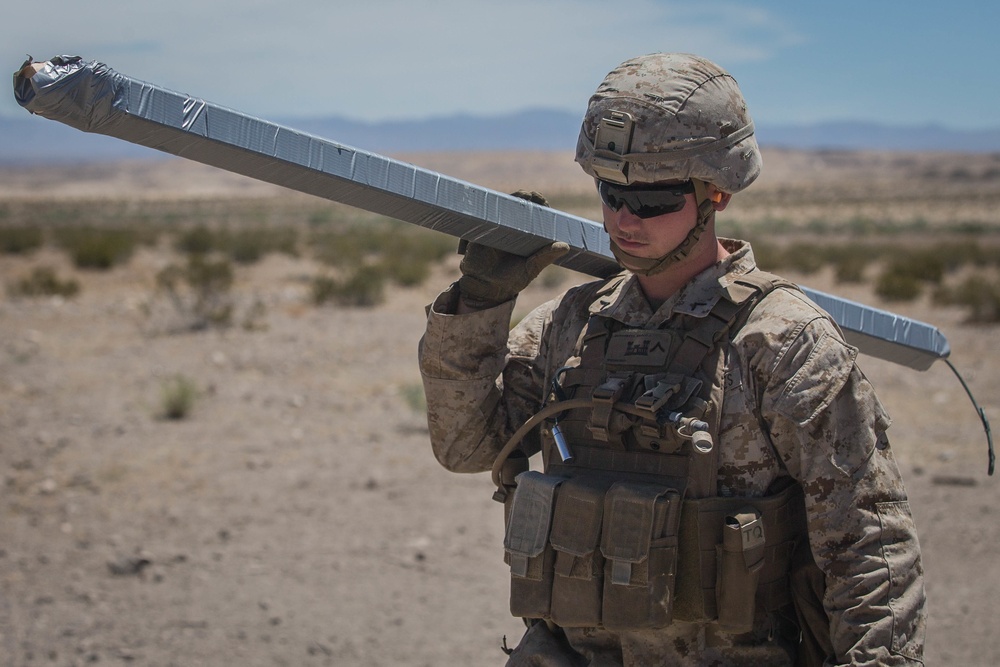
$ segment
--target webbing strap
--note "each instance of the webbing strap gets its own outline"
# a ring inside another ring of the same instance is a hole
[[[713,378],[721,378],[725,370],[725,348],[719,345],[725,337],[740,329],[755,306],[771,291],[781,284],[792,284],[771,274],[759,270],[741,276],[726,288],[708,315],[699,320],[693,329],[687,333],[681,347],[669,368],[670,372],[681,373],[690,376],[703,365],[708,355],[715,351],[716,360]],[[719,448],[717,442],[709,452],[701,452],[692,447],[691,463],[689,468],[688,497],[693,498],[711,497],[717,495]],[[704,417],[710,426],[710,433],[717,439],[720,429],[724,389],[717,383],[711,383],[708,388],[710,413]]]

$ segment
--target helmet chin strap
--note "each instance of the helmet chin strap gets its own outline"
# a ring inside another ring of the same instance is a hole
[[[688,233],[686,237],[678,246],[662,257],[656,258],[643,258],[632,255],[624,251],[612,239],[610,243],[611,250],[620,265],[634,273],[645,276],[651,276],[662,272],[683,259],[691,252],[715,212],[714,206],[708,195],[706,182],[697,179],[693,179],[695,199],[698,209],[697,221]]]

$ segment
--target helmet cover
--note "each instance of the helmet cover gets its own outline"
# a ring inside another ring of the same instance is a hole
[[[634,58],[623,63],[607,75],[589,102],[578,140],[576,160],[590,176],[625,184],[696,179],[711,183],[724,192],[736,193],[750,185],[759,176],[761,156],[754,134],[754,127],[744,99],[734,78],[716,64],[692,54],[659,53]],[[629,124],[622,130],[622,122]]]

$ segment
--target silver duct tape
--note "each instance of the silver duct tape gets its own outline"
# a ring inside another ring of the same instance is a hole
[[[526,256],[555,240],[568,242],[572,250],[558,262],[564,267],[599,277],[619,271],[601,224],[395,160],[326,140],[120,74],[101,62],[85,62],[79,57],[60,56],[48,61],[31,79],[14,74],[15,100],[28,111],[84,131],[107,135],[268,182]],[[931,325],[806,288],[806,294],[835,318],[850,342],[864,353],[921,370],[949,354],[949,346],[943,335]]]
[[[806,295],[818,305],[829,313],[842,329],[848,342],[856,346],[865,354],[895,362],[919,370],[927,370],[935,360],[947,358],[950,354],[950,346],[945,336],[935,327],[926,323],[808,288],[802,287]]]
[[[596,276],[611,275],[619,270],[611,255],[608,240],[600,224],[386,157],[329,141],[122,75],[102,63],[65,56],[52,59],[30,79],[15,76],[15,96],[19,104],[31,112],[87,132],[103,134],[449,234],[527,256],[555,240],[565,240],[573,250],[558,262],[565,267]]]

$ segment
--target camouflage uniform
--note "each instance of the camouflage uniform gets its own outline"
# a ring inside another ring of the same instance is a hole
[[[797,291],[779,287],[760,302],[726,349],[723,404],[719,438],[718,493],[723,496],[760,497],[781,477],[795,478],[804,488],[811,551],[827,582],[823,602],[829,621],[836,664],[875,665],[920,664],[923,649],[924,597],[920,552],[902,481],[885,435],[890,420],[855,361],[857,351],[846,344],[832,320]],[[457,289],[446,290],[429,308],[428,326],[420,347],[420,365],[426,390],[431,441],[438,460],[452,472],[488,471],[509,436],[544,404],[555,372],[578,354],[581,334],[593,312],[635,328],[668,328],[674,315],[706,316],[723,286],[756,268],[748,243],[722,240],[730,256],[700,274],[653,313],[635,277],[626,271],[617,279],[580,286],[535,310],[506,335],[513,302],[472,314],[454,315]],[[592,665],[792,665],[788,617],[773,615],[757,618],[752,633],[726,635],[715,624],[674,623],[664,630],[612,633],[599,629],[566,629],[567,641]],[[541,449],[545,431],[522,444],[531,453]],[[539,655],[516,664],[569,664]]]

